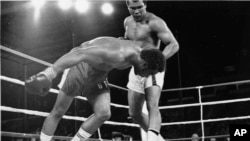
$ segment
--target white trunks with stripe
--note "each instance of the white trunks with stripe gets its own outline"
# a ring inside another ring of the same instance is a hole
[[[127,85],[128,88],[132,90],[140,93],[145,94],[145,89],[152,86],[158,86],[162,89],[164,81],[165,71],[157,73],[158,74],[147,76],[149,77],[142,77],[138,75],[135,75],[134,70],[134,68],[132,67],[129,74],[129,81]]]

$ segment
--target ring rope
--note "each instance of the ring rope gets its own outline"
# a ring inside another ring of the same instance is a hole
[[[207,120],[203,120],[203,104],[201,98],[201,89],[204,88],[220,86],[231,85],[236,84],[238,85],[244,83],[250,83],[250,80],[242,80],[244,81],[231,82],[216,84],[209,85],[203,86],[190,87],[184,88],[173,89],[163,90],[162,92],[172,91],[183,90],[197,89],[198,89],[199,95],[200,112],[201,120],[198,122],[201,122],[202,130],[202,140],[204,140],[204,121],[205,121]],[[7,48],[3,46],[1,46],[1,50],[2,49],[6,51],[11,52],[15,54],[31,60],[32,60],[33,57],[29,56],[24,54]],[[118,86],[117,86],[117,87],[121,88]]]
[[[1,136],[15,137],[28,138],[39,138],[40,135],[38,134],[30,134],[24,133],[10,132],[2,131],[1,134]],[[224,138],[229,137],[228,133],[227,135],[219,135],[209,136],[203,137],[207,139],[210,138]],[[53,139],[69,140],[73,138],[72,137],[60,136],[53,136]],[[184,140],[190,140],[193,138],[178,138],[176,139],[166,139],[169,141],[175,141],[179,140],[177,141]],[[97,140],[99,141],[101,139],[90,139],[94,141]],[[201,137],[197,137],[197,139],[201,139]],[[104,140],[107,141],[109,140]]]
[[[231,103],[242,102],[250,101],[250,98],[239,98],[241,99],[227,100],[219,101],[207,102],[203,102],[202,105],[207,106],[208,105],[223,104]],[[201,105],[200,103],[196,103],[192,104],[185,104],[170,106],[162,106],[158,109],[170,109],[179,108],[192,107],[197,106],[201,106]]]
[[[52,64],[39,59],[33,57],[20,52],[16,51],[4,46],[0,45],[0,48],[5,51],[8,52],[12,53],[19,56],[33,61],[44,65],[49,67],[53,65]],[[128,91],[128,89],[117,86],[113,84],[110,84],[110,86],[121,89],[127,91]]]
[[[26,114],[39,116],[48,117],[46,116],[50,113],[37,111],[21,109],[10,107],[4,106],[0,106],[1,110],[2,111],[13,112]],[[220,118],[216,119],[212,119],[202,120],[205,122],[215,122],[220,121],[235,120],[246,119],[250,119],[250,115],[246,116],[234,117]],[[195,120],[197,121],[192,121],[176,122],[166,123],[162,123],[162,126],[174,125],[183,124],[188,124],[201,123],[201,120]],[[107,121],[104,123],[110,124],[121,125],[135,127],[140,127],[136,124],[132,124],[128,123],[115,122]],[[86,119],[87,118],[71,116],[64,115],[63,118],[66,119],[72,120],[85,121]]]
[[[122,87],[109,83],[109,86],[120,89],[126,91],[128,91],[128,89]]]
[[[0,45],[0,48],[5,51],[12,53],[19,56],[33,61],[44,65],[46,66],[50,66],[48,67],[52,66],[52,64],[39,59],[33,57],[25,54],[23,53],[19,53],[21,52],[16,51],[4,46]]]
[[[239,84],[250,83],[250,80],[243,80],[239,81],[229,82],[221,83],[213,84],[201,86],[197,86],[189,87],[178,88],[168,89],[162,90],[162,92],[179,91],[182,90],[186,90],[199,89],[212,87],[223,86],[230,85],[234,85],[238,84],[239,86]]]
[[[2,136],[15,137],[30,138],[39,138],[40,135],[38,134],[30,134],[24,133],[10,132],[2,131],[1,134]],[[228,133],[227,135],[219,135],[209,136],[203,137],[207,139],[210,138],[224,138],[229,137]],[[72,137],[60,136],[53,136],[53,139],[69,140],[73,138]],[[190,140],[193,138],[179,138],[175,139],[166,139],[169,141],[186,140]],[[95,140],[101,140],[99,139],[90,139],[94,141]],[[201,139],[201,137],[197,137],[197,139]]]
[[[246,116],[232,117],[221,118],[213,119],[206,119],[202,121],[204,122],[217,122],[222,121],[235,120],[250,119],[250,115]],[[201,123],[201,120],[194,120],[196,121],[191,121],[177,122],[166,123],[162,123],[162,126],[176,125],[183,124],[190,124]]]
[[[38,138],[41,136],[38,134],[33,134],[21,133],[11,132],[1,131],[1,136],[15,137],[30,138]],[[73,138],[72,137],[58,136],[53,136],[53,139],[69,140]]]
[[[189,87],[179,88],[167,89],[161,91],[163,92],[175,91],[186,90],[197,89],[212,87],[221,86],[237,84],[250,83],[250,80],[244,80],[240,81],[230,82],[215,84],[200,86]],[[28,59],[29,59],[38,63],[42,64],[46,66],[51,66],[52,64],[39,59],[33,57],[20,52],[16,51],[4,46],[0,45],[0,49],[4,50],[5,51],[9,52],[22,57]],[[125,90],[127,91],[128,89],[112,84],[110,84],[110,86],[115,87],[120,89]]]
[[[238,117],[230,118],[216,119],[204,120],[203,117],[203,107],[204,103],[202,103],[201,98],[201,88],[203,87],[198,87],[199,93],[199,100],[200,104],[199,102],[200,107],[201,111],[200,109],[201,120],[197,121],[190,121],[184,122],[168,123],[162,123],[162,126],[167,125],[182,124],[188,124],[201,123],[202,129],[202,139],[203,141],[205,136],[204,129],[204,122],[210,122],[221,121],[228,120],[243,119],[249,118],[249,116],[245,117]],[[216,102],[210,102],[207,104],[219,104]],[[230,100],[230,102],[233,101],[233,102],[236,100]],[[224,100],[223,102],[221,101],[219,102],[226,103]],[[248,99],[242,99],[246,101]],[[20,80],[19,83],[21,82]]]
[[[232,103],[239,102],[243,102],[250,101],[250,98],[242,98],[240,99],[228,100],[218,101],[208,102],[204,102],[203,105],[208,105],[221,104]],[[191,104],[185,104],[169,106],[160,106],[159,108],[160,110],[169,109],[179,108],[190,107],[199,106],[202,104],[198,103],[195,103]],[[11,78],[4,76],[0,76],[0,79],[6,81],[22,85],[24,85],[24,82],[17,79]],[[129,108],[129,107],[124,105],[116,104],[111,103],[112,106],[122,108]],[[50,89],[50,92],[58,94],[59,92],[59,90],[54,89]],[[78,96],[75,98],[83,100],[87,100],[86,98],[81,96]]]
[[[3,80],[17,84],[21,85],[25,85],[26,84],[22,81],[14,78],[10,78],[5,76],[3,76],[1,74],[0,79]],[[128,110],[129,106],[117,104],[111,103],[112,106],[120,108],[127,108]],[[59,90],[51,88],[49,91],[53,93],[58,94],[59,92]],[[86,102],[87,98],[80,96],[79,96],[74,97],[78,99],[85,100]]]
[[[201,94],[201,88],[203,87],[199,87],[198,90],[199,97],[200,111],[200,117],[201,125],[202,131],[201,129],[202,133],[202,140],[204,140],[205,134],[204,122],[203,115],[203,106]]]
[[[10,107],[4,106],[0,106],[1,111],[5,111],[12,112],[21,113],[31,115],[33,115],[47,117],[47,115],[50,113],[44,112],[43,112],[31,110],[22,109]],[[113,125],[128,126],[135,127],[139,127],[139,125],[130,123],[115,122],[111,121],[106,121],[105,124]],[[64,119],[73,120],[84,121],[87,119],[83,117],[72,116],[64,115],[63,117]]]

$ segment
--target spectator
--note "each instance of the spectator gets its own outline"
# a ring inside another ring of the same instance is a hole
[[[198,141],[199,139],[199,138],[198,134],[194,133],[193,135],[192,133],[191,141]]]
[[[210,141],[216,141],[216,138],[210,138]]]
[[[112,132],[112,141],[122,141],[123,139],[123,134],[119,132]]]

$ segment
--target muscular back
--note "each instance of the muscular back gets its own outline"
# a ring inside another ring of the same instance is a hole
[[[110,37],[100,37],[84,43],[80,46],[72,50],[72,52],[75,56],[79,56],[78,60],[84,60],[83,62],[90,64],[93,67],[99,70],[108,71],[109,71],[114,68],[122,68],[130,66],[130,65],[126,59],[131,55],[136,53],[136,47],[139,48],[139,45],[135,44],[136,43],[131,41],[125,40],[120,40],[116,38]]]
[[[153,22],[154,22],[160,19],[151,13],[147,13],[146,16],[146,17],[143,21],[139,22],[137,22],[132,18],[134,17],[130,16],[126,18],[124,23],[125,29],[126,30],[125,33],[126,38],[130,39],[128,40],[141,41],[146,42],[151,44],[157,48],[159,48],[160,42],[160,41],[157,36],[157,32],[152,28]]]

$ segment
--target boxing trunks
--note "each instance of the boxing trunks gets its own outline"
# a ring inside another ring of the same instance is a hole
[[[162,89],[164,81],[165,71],[157,73],[158,74],[147,76],[149,77],[142,77],[138,75],[135,75],[134,70],[134,68],[132,67],[129,74],[129,81],[127,85],[128,88],[139,93],[145,94],[145,89],[152,86],[158,86]]]
[[[66,95],[73,96],[77,96],[81,95],[94,93],[96,94],[110,92],[107,79],[107,72],[98,70],[94,68],[90,65],[86,63],[82,62],[83,63],[79,63],[78,65],[64,71],[61,81],[58,86]]]

